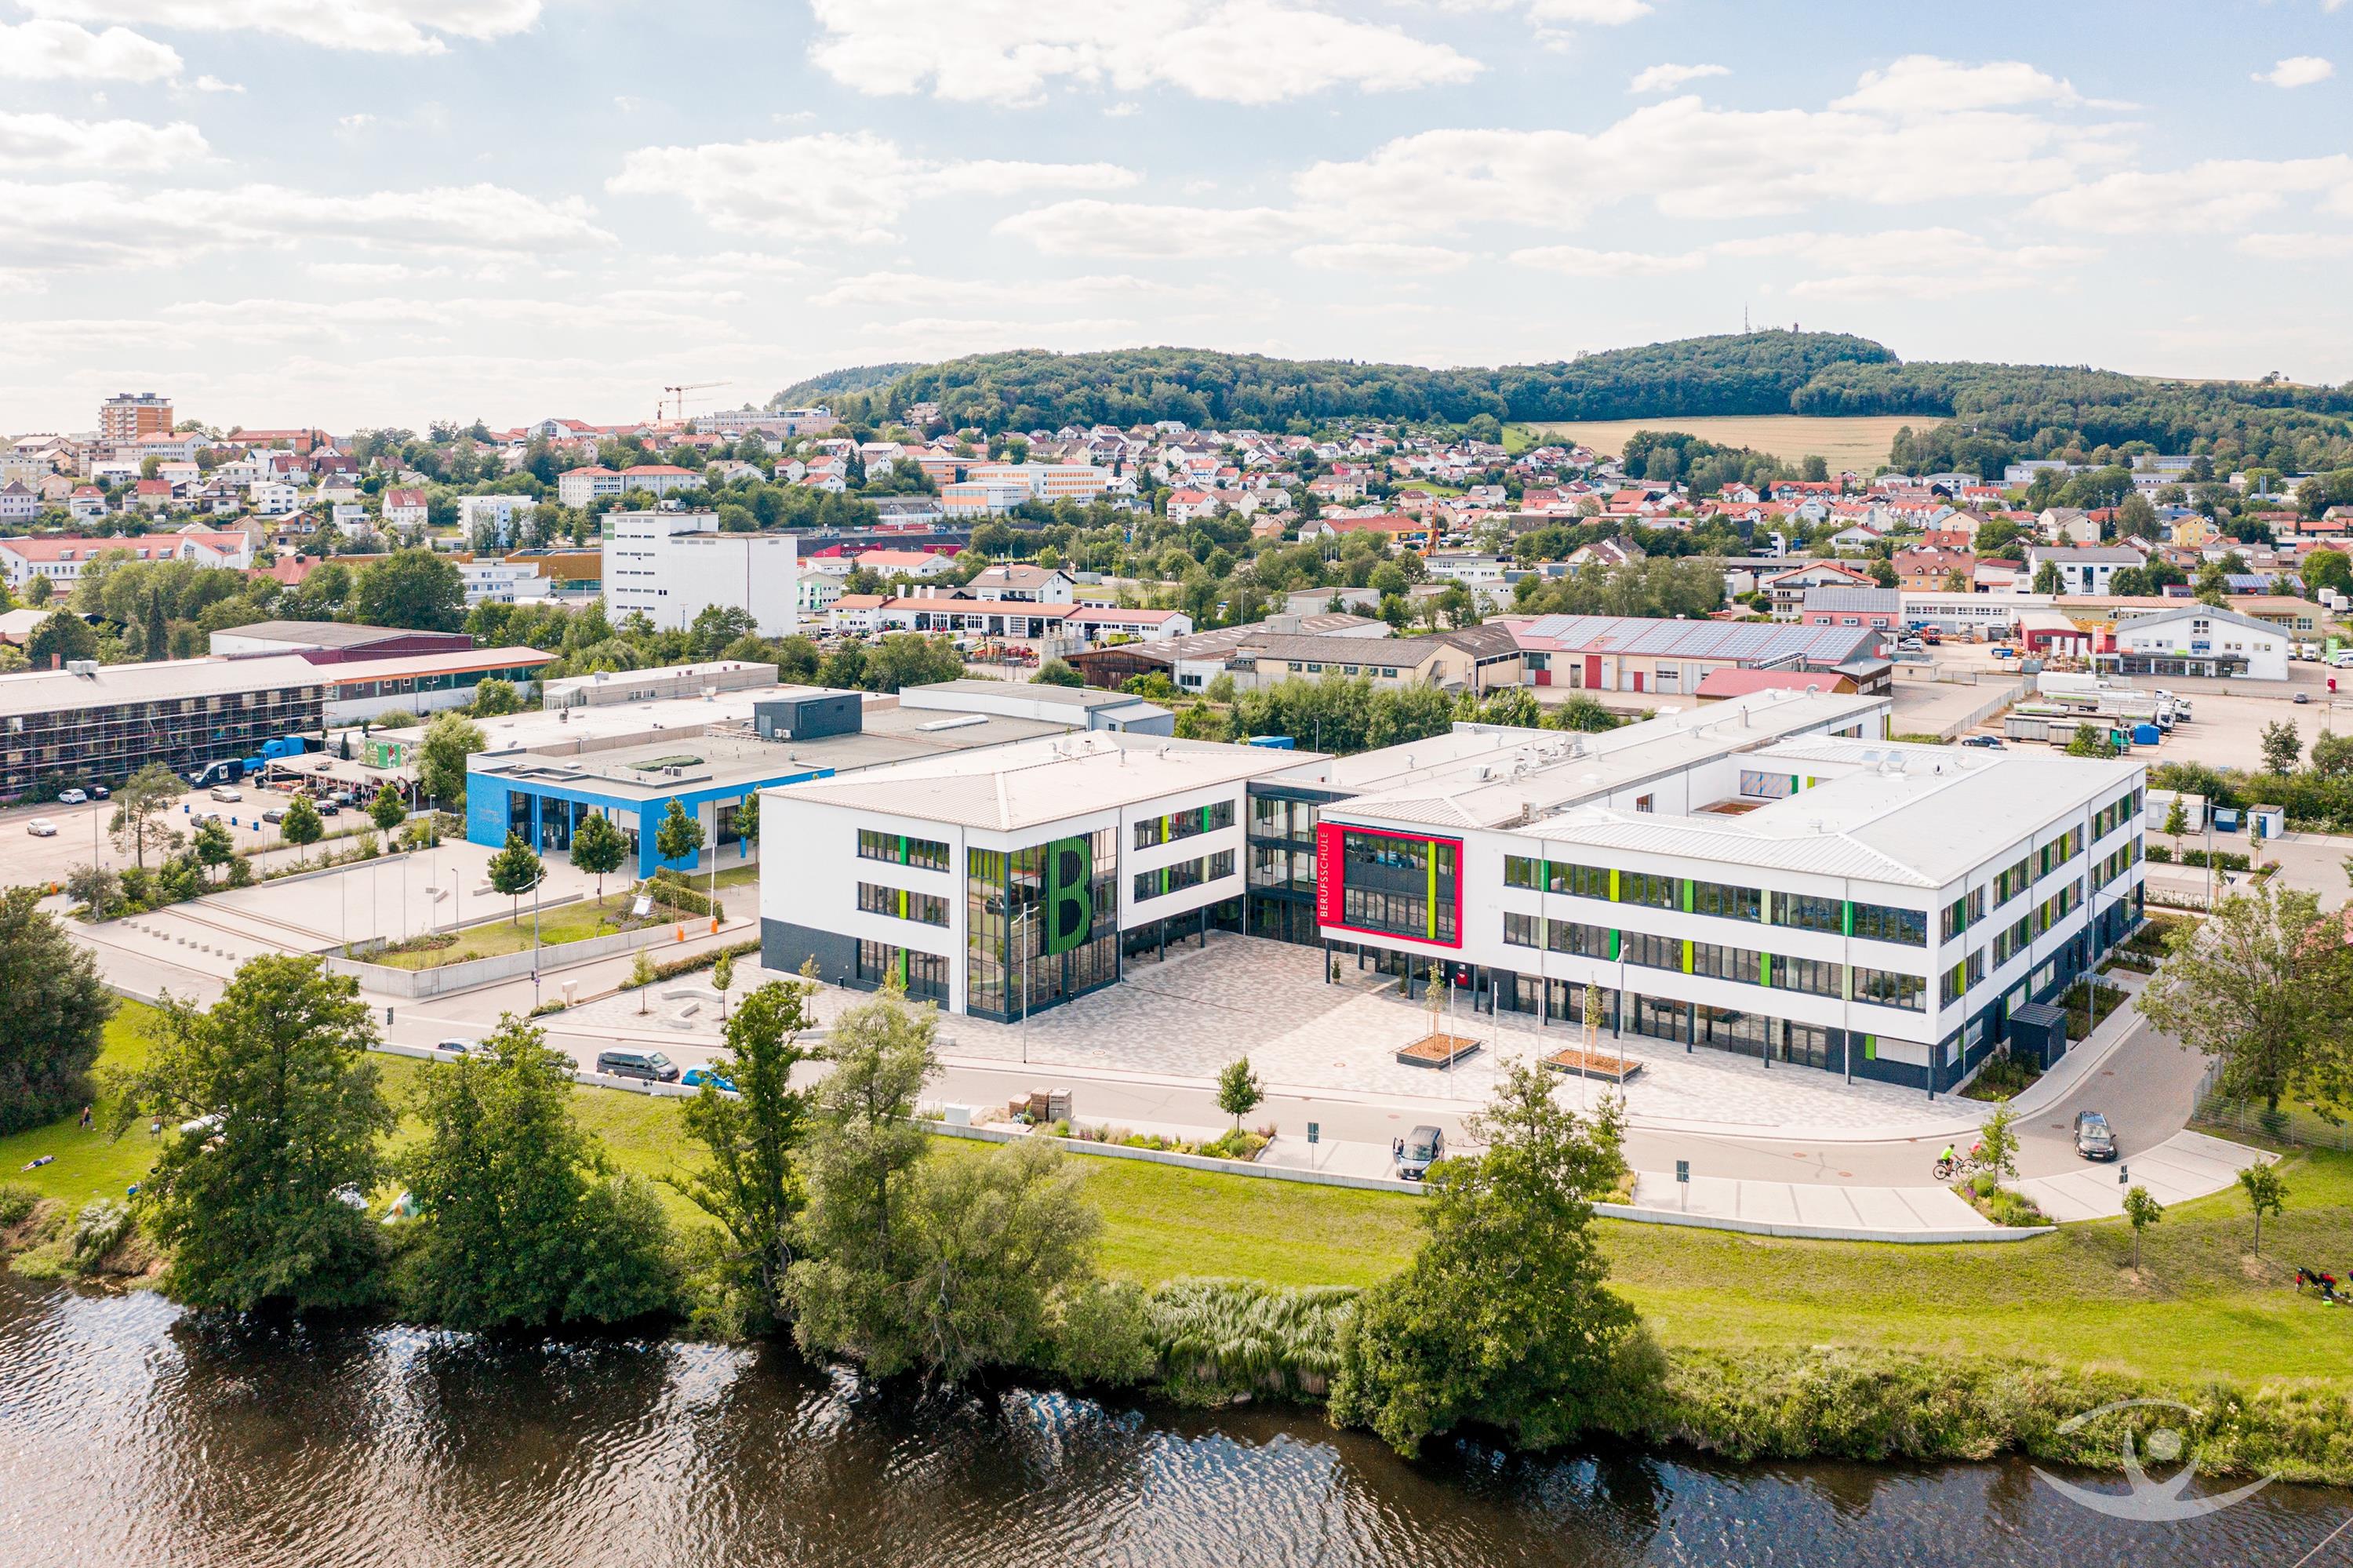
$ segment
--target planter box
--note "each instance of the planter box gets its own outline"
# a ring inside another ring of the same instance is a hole
[[[1443,1033],[1432,1033],[1397,1052],[1396,1058],[1400,1064],[1442,1070],[1477,1053],[1482,1046],[1477,1040]]]
[[[1558,1051],[1545,1058],[1545,1065],[1556,1071],[1605,1079],[1621,1084],[1642,1071],[1642,1065],[1639,1060],[1588,1052],[1573,1047]]]

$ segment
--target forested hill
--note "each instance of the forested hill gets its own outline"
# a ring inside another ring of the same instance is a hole
[[[922,368],[916,362],[891,362],[834,370],[794,383],[775,395],[766,405],[773,409],[805,407],[880,388],[909,372]]]
[[[1273,429],[1355,418],[1464,422],[1482,413],[1502,419],[1571,419],[1788,412],[1794,393],[1822,370],[1835,366],[1896,363],[1887,348],[1865,339],[1841,334],[1771,332],[1692,339],[1589,355],[1568,362],[1453,370],[1340,360],[1304,361],[1165,347],[1064,355],[1035,349],[976,355],[915,368],[863,397],[835,399],[844,418],[873,419],[917,402],[936,402],[950,423],[997,430],[1176,419],[1199,428],[1238,424]]]
[[[1447,369],[1340,360],[1306,361],[1166,347],[1068,355],[1029,349],[969,356],[879,376],[890,366],[832,373],[787,390],[787,397],[824,395],[850,422],[881,425],[919,401],[938,404],[947,425],[1000,431],[1176,419],[1198,429],[1233,425],[1302,431],[1351,418],[1466,422],[1482,415],[1511,421],[1679,418],[1731,415],[1920,415],[1922,423],[1890,455],[1899,469],[1996,471],[2005,461],[2143,442],[2160,452],[2199,450],[2295,473],[2353,465],[2353,387],[2305,387],[2280,381],[2180,381],[2071,366],[1961,362],[1905,364],[1881,344],[1848,334],[1770,331],[1672,341],[1542,364]]]

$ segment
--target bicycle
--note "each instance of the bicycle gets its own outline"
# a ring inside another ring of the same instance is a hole
[[[1940,1181],[1949,1181],[1958,1176],[1966,1176],[1990,1168],[1989,1162],[1972,1154],[1949,1159],[1940,1156],[1936,1162],[1934,1170],[1936,1178]]]

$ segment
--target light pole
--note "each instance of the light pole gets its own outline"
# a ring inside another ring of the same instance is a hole
[[[1029,1010],[1029,958],[1024,928],[1038,908],[1038,905],[1032,904],[1025,907],[1012,926],[1021,948],[1021,1001],[1020,1052],[1022,1064],[1027,1065],[1028,1020]]]

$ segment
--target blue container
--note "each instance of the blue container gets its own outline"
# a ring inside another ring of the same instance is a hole
[[[2139,746],[2157,746],[2160,739],[2160,727],[2154,724],[2142,723],[2133,726],[2131,736],[2134,744]]]
[[[1295,749],[1295,738],[1289,736],[1265,736],[1246,738],[1242,744],[1252,747],[1274,749]]]
[[[2216,808],[2212,813],[2214,826],[2218,832],[2235,832],[2241,830],[2241,812],[2236,809]]]

